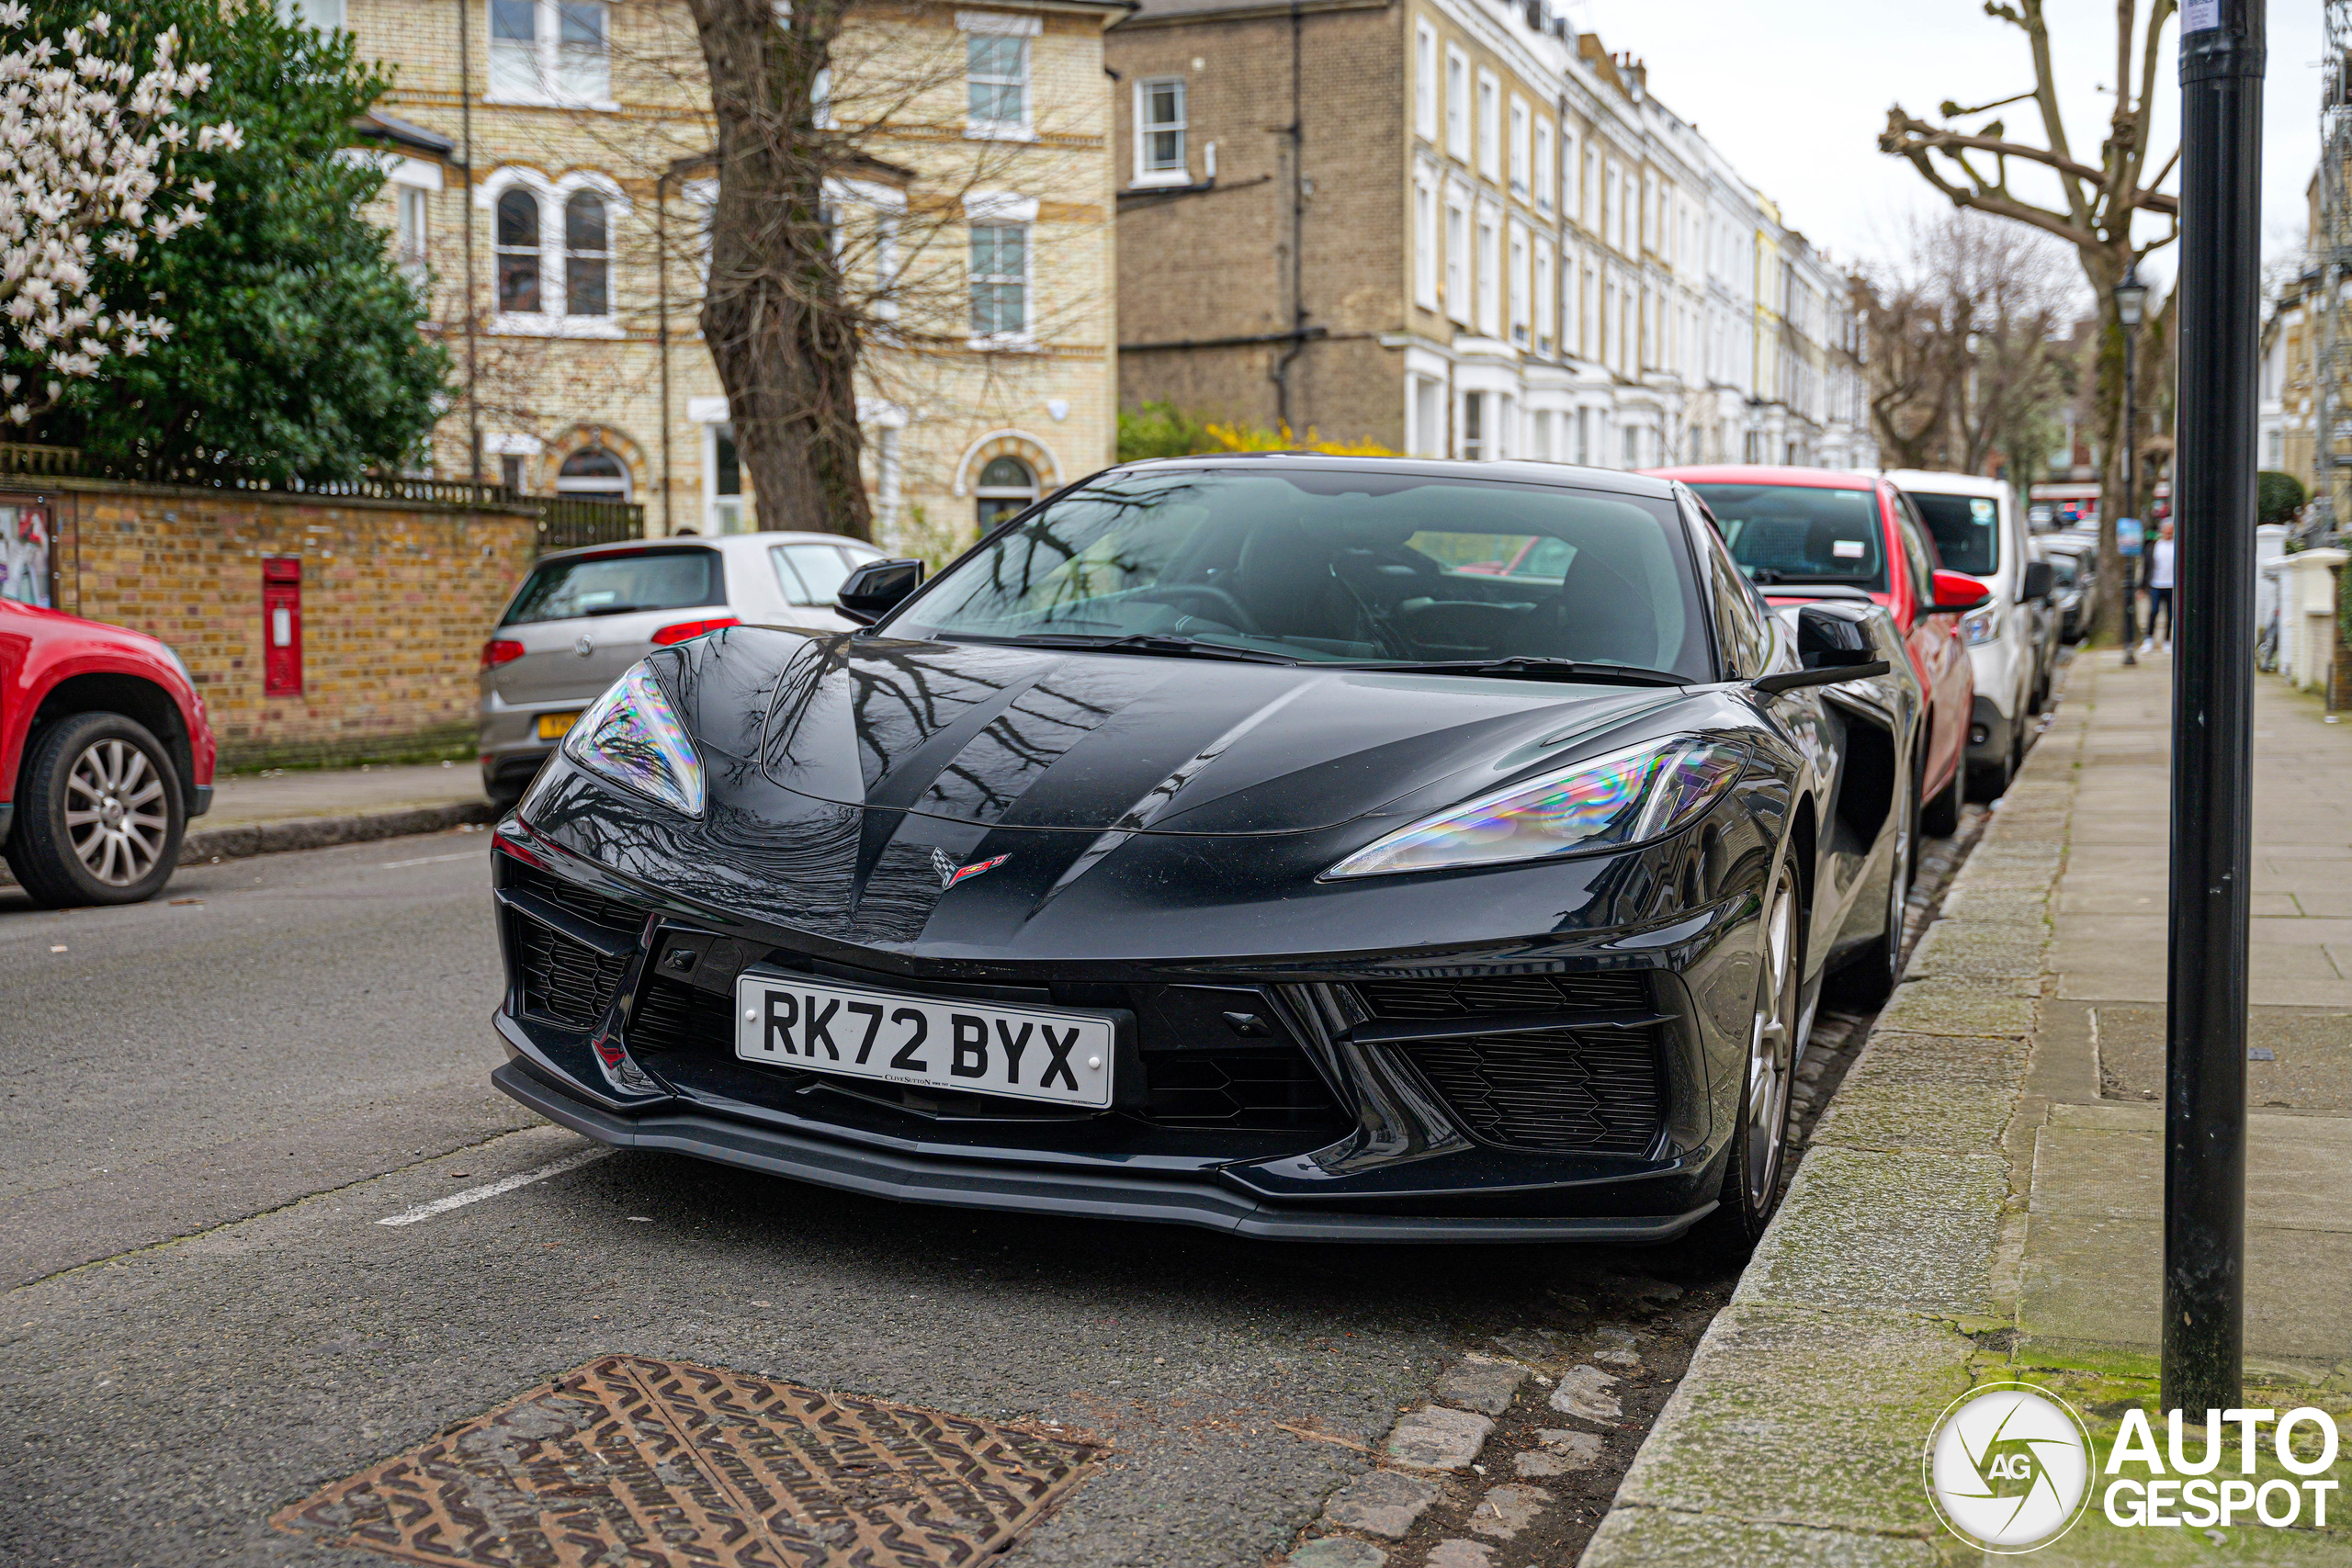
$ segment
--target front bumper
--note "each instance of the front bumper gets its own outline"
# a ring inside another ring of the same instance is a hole
[[[874,1197],[967,1208],[1190,1224],[1257,1239],[1407,1243],[1540,1241],[1653,1244],[1679,1237],[1716,1206],[1712,1201],[1690,1212],[1657,1217],[1425,1216],[1323,1211],[1272,1203],[1215,1180],[1137,1177],[1109,1171],[993,1166],[842,1145],[679,1109],[627,1116],[600,1108],[546,1079],[518,1057],[492,1072],[495,1086],[534,1111],[599,1142],[623,1147],[667,1150]]]

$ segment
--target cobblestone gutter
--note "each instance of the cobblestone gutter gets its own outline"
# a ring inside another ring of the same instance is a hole
[[[1582,1558],[1584,1568],[1940,1563],[1951,1557],[1920,1482],[1921,1446],[1936,1415],[1973,1382],[1972,1359],[2006,1345],[2014,1318],[2015,1259],[2024,1217],[2025,1174],[2009,1145],[2037,1022],[2052,897],[2063,866],[2084,729],[2081,715],[2063,708],[1993,817],[1813,1134],[1781,1210],[1725,1309],[1714,1319]]]

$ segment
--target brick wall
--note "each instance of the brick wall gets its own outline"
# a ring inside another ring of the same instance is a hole
[[[190,667],[208,705],[224,766],[392,756],[470,744],[481,645],[535,557],[535,525],[526,515],[340,498],[325,501],[161,488],[68,484],[54,493],[60,526],[56,553],[56,604],[67,611],[149,632],[169,642]],[[300,695],[266,695],[264,689],[263,558],[300,558],[303,684]]]

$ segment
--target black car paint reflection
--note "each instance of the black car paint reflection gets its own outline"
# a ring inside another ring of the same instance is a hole
[[[684,1151],[893,1197],[1200,1223],[1257,1235],[1317,1237],[1662,1239],[1710,1208],[1742,1097],[1765,892],[1782,854],[1795,858],[1809,902],[1804,992],[1879,929],[1901,816],[1847,762],[1857,754],[1908,757],[1917,703],[1903,676],[1766,695],[1736,682],[1669,688],[1496,680],[1139,657],[863,634],[831,637],[742,627],[661,652],[653,660],[703,758],[709,801],[692,821],[558,760],[498,835],[497,876],[511,988],[497,1021],[513,1059],[496,1077],[507,1092],[594,1137]],[[732,980],[754,964],[942,996],[1114,1010],[1124,1021],[1109,1112],[902,1090],[735,1058]],[[1667,839],[1624,851],[1482,869],[1326,881],[1328,868],[1403,824],[1555,762],[1687,733],[1746,746],[1747,773],[1697,821]],[[600,943],[596,1017],[559,1017],[544,997],[542,926]],[[1585,1146],[1512,1141],[1552,1124],[1492,1087],[1505,1058],[1590,1112]],[[1293,1076],[1197,1093],[1169,1087],[1275,1062]],[[1656,1096],[1644,1122],[1594,1089],[1606,1069]],[[1166,1111],[1245,1091],[1258,1099],[1224,1123]],[[1444,1076],[1464,1039],[1485,1040],[1476,1073]],[[939,870],[1001,856],[1003,863],[947,889]],[[1583,1083],[1545,1077],[1554,1060],[1601,1062]],[[1218,1018],[1250,1017],[1267,1041],[1224,1038]],[[1777,626],[1772,668],[1795,668],[1793,639]],[[1463,996],[1488,998],[1475,1017],[1444,1011]]]

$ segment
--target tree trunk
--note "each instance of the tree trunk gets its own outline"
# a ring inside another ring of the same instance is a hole
[[[727,393],[738,451],[754,492],[758,525],[764,530],[815,530],[871,538],[871,512],[861,472],[862,434],[857,421],[858,310],[842,299],[825,204],[825,179],[833,160],[831,140],[815,125],[814,87],[840,28],[846,0],[801,0],[785,19],[771,0],[690,0],[707,62],[716,122],[718,186],[709,236],[709,278],[699,321]]]
[[[2093,377],[2100,446],[2100,484],[2098,582],[2093,624],[2098,645],[2116,646],[2121,637],[2125,591],[2122,580],[2124,558],[2119,552],[2117,525],[2123,499],[2124,463],[2121,446],[2123,374],[2122,331],[2112,291],[2132,265],[2128,249],[2119,254],[2108,247],[2078,246],[2084,268],[2096,298],[2101,326]]]

